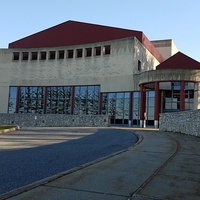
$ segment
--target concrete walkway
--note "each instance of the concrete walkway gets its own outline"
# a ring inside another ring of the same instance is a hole
[[[0,199],[21,200],[31,199],[34,200],[98,200],[145,200],[149,199],[156,200],[175,199],[188,200],[200,200],[200,139],[190,136],[179,134],[167,133],[156,131],[135,130],[130,129],[139,135],[140,139],[138,143],[132,147],[118,153],[63,173],[12,192],[0,197]]]

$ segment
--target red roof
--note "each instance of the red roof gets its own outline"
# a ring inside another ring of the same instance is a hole
[[[85,44],[113,40],[129,37],[136,37],[151,53],[160,63],[164,60],[162,56],[159,52],[148,39],[141,31],[137,31],[131,30],[112,27],[92,24],[80,22],[72,21],[68,21],[52,27],[42,31],[29,36],[13,42],[9,44],[9,48],[37,48],[52,47],[65,46]]]
[[[200,64],[199,62],[184,54],[180,52],[179,52],[175,54],[157,66],[158,71],[160,69],[200,69]]]

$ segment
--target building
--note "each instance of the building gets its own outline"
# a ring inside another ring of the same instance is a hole
[[[73,21],[68,21],[58,25],[10,43],[8,49],[0,49],[0,113],[28,113],[51,114],[82,115],[110,115],[112,125],[128,125],[145,127],[146,126],[153,126],[158,127],[159,121],[159,113],[190,110],[198,109],[200,100],[199,85],[199,81],[200,63],[178,51],[172,40],[167,40],[149,41],[143,32]]]

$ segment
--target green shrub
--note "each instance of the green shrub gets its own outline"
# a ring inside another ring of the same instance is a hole
[[[7,125],[0,125],[0,130],[12,128],[16,127],[15,126]]]

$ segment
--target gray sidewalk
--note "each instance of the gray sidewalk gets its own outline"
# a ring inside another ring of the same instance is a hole
[[[139,142],[134,146],[126,150],[99,160],[58,175],[34,184],[20,190],[24,192],[10,198],[10,200],[23,200],[28,199],[39,200],[61,200],[65,199],[70,200],[124,200],[128,199],[132,200],[163,199],[184,199],[193,200],[200,199],[200,154],[200,139],[186,135],[160,132],[156,131],[135,130],[131,129],[140,136]],[[15,194],[20,191],[15,191]],[[5,196],[0,199],[4,199]]]

